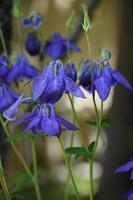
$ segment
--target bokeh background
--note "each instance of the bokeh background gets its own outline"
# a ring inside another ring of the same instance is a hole
[[[86,2],[88,6],[88,12],[91,17],[92,25],[90,36],[91,50],[93,60],[98,59],[98,48],[105,48],[111,51],[112,56],[110,61],[113,69],[117,69],[126,76],[130,83],[133,83],[133,0],[89,0],[85,1],[77,0],[22,0],[23,8],[23,17],[27,16],[32,10],[37,11],[44,15],[43,23],[39,31],[40,38],[44,44],[52,32],[60,32],[64,37],[69,38],[76,42],[81,49],[81,54],[71,53],[71,58],[76,64],[79,70],[80,64],[84,58],[88,58],[88,54],[85,36],[81,27],[82,17],[81,3]],[[107,129],[102,130],[94,164],[95,196],[95,200],[115,200],[128,190],[129,186],[128,175],[118,175],[114,174],[115,168],[120,165],[129,160],[133,157],[133,94],[124,88],[118,86],[115,90],[111,92],[110,98],[104,104],[104,117],[109,117],[112,121],[111,127]],[[64,191],[67,175],[67,170],[65,169],[63,157],[57,142],[55,138],[37,137],[36,142],[37,154],[39,169],[39,179],[43,195],[43,199],[52,200],[59,200],[64,199]],[[11,12],[12,4],[12,0],[0,0],[0,21],[5,23],[3,30],[7,45],[10,52],[15,52],[18,50],[17,27],[16,21],[12,16]],[[87,99],[83,100],[75,99],[75,105],[80,121],[83,130],[88,143],[95,139],[95,129],[87,126],[84,122],[89,119],[94,119],[95,117],[91,96],[85,92]],[[88,168],[86,160],[83,158],[78,160],[72,159],[73,170],[77,184],[79,188],[82,199],[88,199],[88,190],[87,186],[88,178]],[[22,170],[21,165],[5,140],[1,137],[0,145],[0,149],[5,159],[5,168],[7,176],[13,176],[14,172]],[[56,107],[57,112],[58,112],[67,119],[71,120],[71,111],[69,102],[65,94]],[[30,144],[28,140],[24,139],[18,142],[18,147],[29,164],[32,162],[31,157]],[[74,11],[75,19],[71,34],[66,27],[66,22],[72,11]],[[30,183],[25,190],[25,199],[36,199]],[[70,145],[70,134],[65,132],[62,136],[66,147]],[[38,68],[40,67],[39,59],[28,55],[31,63]],[[30,29],[21,28],[23,43],[23,49],[26,35]],[[69,200],[75,199],[73,189],[70,183],[69,188]],[[22,89],[27,95],[31,94],[30,87],[24,88],[22,83]],[[81,145],[77,134],[75,135],[74,146]],[[99,100],[97,96],[97,104],[99,104]],[[45,62],[49,62],[46,57]]]

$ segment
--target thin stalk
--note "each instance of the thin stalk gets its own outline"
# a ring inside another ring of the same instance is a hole
[[[68,175],[66,183],[66,185],[65,189],[66,187],[65,192],[64,199],[67,200],[68,198],[69,183],[70,177],[69,172]],[[70,138],[70,147],[73,147],[74,139],[74,133],[72,130]],[[73,124],[75,124],[75,119],[73,111],[72,113],[71,111],[72,119]],[[71,162],[71,154],[69,154],[68,159],[69,162]],[[72,101],[74,105],[74,99],[72,96]]]
[[[90,190],[89,189],[90,196],[90,200],[93,200],[94,199],[93,194],[94,193],[93,188],[93,159],[90,160],[90,165],[89,176]]]
[[[82,142],[84,145],[84,146],[88,152],[88,149],[86,143],[84,139],[83,133],[80,127],[80,124],[77,116],[73,102],[71,97],[69,93],[68,92],[68,97],[70,102],[73,114],[78,127],[80,129],[79,132]]]
[[[88,152],[88,148],[84,139],[83,133],[81,127],[80,129],[80,124],[77,116],[73,102],[69,93],[68,92],[68,97],[70,102],[73,114],[78,127],[79,127],[80,130],[79,131],[81,140],[86,151]],[[93,175],[92,171],[91,172],[92,175],[90,176],[89,177],[89,191],[92,192],[93,190],[93,180],[92,179]],[[90,166],[89,170],[89,174],[90,174],[90,170],[92,166],[93,168],[91,161],[92,160],[87,159],[89,164],[89,168]],[[90,194],[90,196],[93,196],[93,194]],[[93,200],[92,198],[91,200]]]
[[[99,139],[101,126],[101,122],[103,113],[103,101],[101,101],[101,107],[99,116],[98,117],[96,113],[97,119],[97,127],[96,136],[95,143],[93,151],[93,155],[95,156],[95,154],[97,147]],[[95,105],[95,110],[97,114],[97,107],[95,102],[95,98],[94,97],[93,101]]]
[[[34,182],[36,191],[37,197],[38,200],[42,200],[41,194],[38,182],[38,175],[37,162],[36,151],[35,146],[35,142],[33,137],[31,137],[31,141],[32,153],[33,160],[34,174]]]
[[[67,156],[65,152],[64,146],[62,140],[61,141],[60,137],[58,137],[58,141],[59,143],[64,157],[65,163],[68,169],[68,173],[69,172],[72,183],[75,190],[77,199],[80,200],[80,198],[78,190],[73,176],[71,169],[70,164],[68,160]]]
[[[21,54],[22,54],[23,49],[22,48],[22,32],[20,23],[20,19],[18,18],[16,18],[17,27],[18,41],[19,47],[18,48]]]
[[[36,193],[37,199],[40,200],[38,197],[37,191],[38,193],[37,185],[33,175],[32,174],[29,168],[28,167],[27,163],[26,162],[21,154],[18,150],[16,146],[13,141],[10,141],[10,144],[15,153],[19,159],[24,168],[27,173],[31,178],[34,184],[34,186]],[[3,128],[5,135],[6,133],[7,139],[10,135],[10,133],[6,126],[6,124],[3,119],[0,113],[0,121]]]
[[[2,44],[3,50],[6,56],[8,56],[8,54],[5,42],[2,29],[0,24],[0,36]]]
[[[8,188],[7,183],[5,178],[4,173],[2,162],[1,157],[0,158],[0,180],[1,184],[5,197],[6,200],[11,200],[11,198]]]

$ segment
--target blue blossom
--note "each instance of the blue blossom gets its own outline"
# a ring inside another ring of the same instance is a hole
[[[83,62],[81,66],[81,71],[79,83],[81,85],[89,92],[91,92],[91,61],[89,60],[87,60]]]
[[[110,89],[118,84],[119,84],[125,87],[130,90],[132,90],[132,88],[128,81],[127,80],[121,73],[116,70],[113,70],[108,62],[106,65],[105,64],[102,68],[98,67],[101,69],[99,74],[97,74],[97,76],[95,80],[94,81],[94,85],[97,92],[101,100],[105,101],[108,97],[110,92]]]
[[[75,64],[73,62],[69,62],[69,63],[65,65],[65,72],[66,76],[73,80],[75,83],[77,79],[77,70]]]
[[[5,117],[8,121],[12,121],[15,120],[15,116],[18,110],[21,103],[31,103],[32,102],[31,98],[26,98],[25,99],[24,94],[21,94],[21,96],[20,94],[18,98],[7,110],[6,109],[3,113],[4,119]]]
[[[32,78],[36,76],[37,74],[38,76],[38,71],[35,67],[30,64],[26,55],[24,54],[20,55],[17,56],[15,61],[7,76],[7,82],[10,83],[14,80],[16,79],[23,80],[27,78]]]
[[[9,71],[8,64],[8,60],[7,56],[3,55],[1,55],[0,58],[0,81],[1,83],[6,82],[6,78]]]
[[[36,12],[32,12],[22,21],[22,25],[27,28],[30,27],[34,27],[32,28],[38,29],[41,25],[43,18],[43,17],[40,13]]]
[[[130,90],[132,90],[132,88],[128,81],[127,80],[122,74],[117,71],[112,69],[109,63],[107,62],[102,63],[102,67],[100,64],[96,63],[92,63],[89,61],[87,61],[82,64],[81,69],[80,83],[88,92],[92,92],[91,84],[92,85],[93,85],[93,92],[96,90],[101,100],[104,101],[107,99],[110,93],[111,88],[117,86],[115,85],[120,84]],[[92,73],[93,75],[93,84],[92,82]]]
[[[61,117],[55,114],[53,105],[51,104],[43,104],[41,105],[36,105],[32,111],[24,114],[18,119],[15,121],[16,126],[21,124],[23,123],[25,124],[24,129],[25,133],[26,132],[32,129],[33,133],[37,133],[42,132],[48,135],[49,136],[59,136],[61,133],[61,125],[63,125],[66,129],[75,131],[79,129],[72,124]]]
[[[9,85],[3,84],[0,86],[0,101],[1,99],[0,108],[0,112],[3,112],[8,109],[11,105],[15,103],[20,96],[20,94],[17,94],[12,91],[8,86]]]
[[[30,53],[28,54],[35,56],[33,55],[38,55],[40,51],[41,45],[41,44],[36,32],[31,32],[27,34],[26,43],[26,50]]]
[[[62,62],[58,60],[57,61],[53,61],[49,63],[47,67],[44,69],[43,73],[33,79],[33,85],[32,89],[33,93],[33,99],[35,100],[40,99],[45,103],[50,103],[54,104],[55,103],[60,99],[64,92],[69,92],[78,97],[84,98],[84,94],[83,93],[80,89],[79,87],[73,80],[66,76],[64,66]]]
[[[75,44],[61,36],[61,34],[57,32],[53,32],[55,33],[52,33],[50,38],[46,43],[44,49],[44,50],[48,55],[50,57],[54,59],[58,59],[66,55],[68,50],[71,50],[76,52],[80,52],[80,48]]]
[[[131,178],[133,181],[133,160],[131,161],[130,161],[119,167],[115,170],[115,173],[127,172],[131,172]]]

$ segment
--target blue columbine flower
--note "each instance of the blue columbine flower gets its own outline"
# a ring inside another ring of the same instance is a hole
[[[20,104],[20,103],[24,102],[22,103],[29,103],[31,102],[31,98],[25,98],[23,94],[14,93],[8,86],[9,85],[3,84],[0,87],[0,101],[1,99],[0,108],[0,112],[3,113],[4,117],[9,120],[13,120]]]
[[[89,92],[91,92],[91,61],[89,60],[87,60],[83,62],[81,66],[81,71],[79,83],[81,85]],[[94,68],[94,65],[93,66]]]
[[[0,112],[2,112],[9,108],[19,97],[20,95],[13,92],[8,86],[9,85],[3,84],[0,86],[0,102],[1,100],[0,105]]]
[[[67,50],[71,50],[76,52],[80,52],[80,48],[76,45],[67,39],[63,38],[60,33],[56,32],[54,33],[52,33],[50,38],[46,43],[44,49],[44,50],[48,55],[50,57],[54,59],[58,59],[66,55],[67,54]]]
[[[21,95],[19,95],[18,99],[6,110],[3,112],[4,119],[5,117],[8,121],[12,121],[15,120],[15,116],[18,110],[21,103],[28,103],[28,104],[32,102],[32,99],[28,97],[29,98],[25,98],[23,93],[22,95],[21,93]]]
[[[101,100],[104,101],[107,99],[110,93],[111,88],[117,86],[115,85],[120,84],[122,85],[130,90],[132,90],[132,88],[128,81],[127,80],[122,74],[115,70],[113,70],[108,62],[103,62],[101,68],[101,65],[97,63],[91,63],[90,61],[86,61],[82,64],[81,69],[80,83],[88,92],[92,92],[92,90],[91,85],[93,84],[93,93],[96,90]],[[93,75],[93,82],[92,84],[92,73]]]
[[[40,27],[43,19],[43,17],[40,13],[36,12],[32,11],[34,12],[32,12],[22,21],[22,25],[27,28],[28,27],[32,27],[36,29]]]
[[[43,104],[41,105],[36,105],[32,111],[32,112],[25,113],[25,114],[21,116],[18,120],[16,120],[15,124],[18,125],[24,122],[25,125],[24,130],[26,132],[30,130],[34,131],[32,132],[35,133],[43,132],[45,133],[49,136],[59,136],[61,133],[61,125],[63,125],[66,129],[71,130],[77,130],[79,129],[72,124],[59,116],[55,114],[53,105],[51,104]]]
[[[0,58],[0,81],[1,83],[6,82],[6,78],[9,71],[8,64],[8,60],[7,56],[3,55],[1,55]]]
[[[54,104],[55,103],[60,99],[64,92],[69,92],[78,97],[84,98],[84,94],[83,93],[80,89],[79,87],[73,80],[66,76],[64,66],[62,62],[58,60],[57,61],[53,61],[49,63],[47,67],[44,69],[43,73],[33,79],[33,89],[32,87],[33,95],[33,99],[36,100],[39,98],[40,99],[45,103],[50,103]]]
[[[26,49],[29,53],[30,55],[35,56],[33,55],[38,55],[40,51],[41,45],[41,44],[36,32],[31,32],[27,34],[26,43]]]
[[[24,54],[20,55],[18,55],[15,62],[9,72],[7,78],[7,82],[10,83],[14,80],[16,79],[23,80],[26,78],[32,78],[36,76],[37,74],[38,76],[38,71],[35,67],[30,64],[26,55]]]
[[[102,68],[99,67],[100,71],[99,75],[98,73],[96,79],[94,80],[94,84],[95,88],[98,93],[99,96],[102,101],[104,101],[108,98],[110,91],[110,89],[118,84],[120,84],[125,87],[129,89],[130,90],[132,90],[132,88],[128,81],[127,80],[122,74],[117,71],[112,69],[109,63],[105,63],[107,64],[104,64]]]
[[[77,79],[77,70],[75,64],[73,62],[69,62],[69,63],[65,65],[65,72],[66,76],[73,80],[75,83]]]
[[[115,173],[128,172],[132,173],[131,174],[131,178],[129,179],[133,180],[133,160],[131,161],[130,161],[119,167],[115,170]],[[128,193],[124,193],[126,194],[119,199],[120,200],[132,200],[133,198],[133,188],[131,188],[130,191],[126,192]]]

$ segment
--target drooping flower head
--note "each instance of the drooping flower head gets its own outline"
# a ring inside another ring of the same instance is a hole
[[[113,87],[114,87],[118,84],[119,84],[125,87],[130,90],[132,90],[132,88],[128,81],[127,80],[122,74],[117,71],[112,69],[108,61],[105,65],[105,62],[102,68],[101,69],[99,65],[100,72],[99,70],[100,73],[97,74],[97,78],[94,81],[94,85],[97,92],[101,100],[105,101],[108,97],[110,93],[110,89]]]
[[[15,93],[10,89],[8,85],[4,84],[3,83],[0,87],[0,101],[1,99],[0,108],[0,112],[3,113],[4,118],[6,118],[6,119],[11,121],[15,119],[15,115],[21,103],[27,103],[25,104],[29,103],[28,104],[32,102],[31,98],[26,98],[25,99],[24,94]]]
[[[77,70],[75,64],[72,62],[67,62],[69,63],[65,65],[65,72],[66,76],[73,80],[75,83],[77,79]]]
[[[84,61],[81,65],[81,71],[79,83],[81,85],[89,92],[91,92],[91,79],[92,81],[91,77],[92,73],[91,72],[91,61],[89,60]],[[94,64],[93,67],[94,69]]]
[[[13,65],[8,74],[7,78],[7,82],[10,83],[14,80],[16,79],[23,80],[27,78],[32,78],[36,76],[37,74],[38,76],[38,71],[35,67],[30,64],[26,55],[27,54],[21,54],[23,55],[19,55],[17,56],[15,61]]]
[[[50,38],[46,43],[44,47],[44,51],[48,54],[48,56],[54,59],[58,59],[66,55],[68,49],[71,50],[75,52],[80,52],[80,48],[78,46],[67,39],[66,40],[63,36],[62,37],[60,33],[56,32],[54,33],[52,33]]]
[[[84,98],[84,96],[82,92],[79,87],[73,80],[66,76],[64,66],[62,62],[58,60],[56,61],[51,61],[48,65],[44,70],[43,73],[33,79],[33,89],[32,87],[33,94],[33,98],[34,100],[41,99],[42,102],[46,103],[50,103],[54,104],[55,103],[60,99],[64,92],[69,92],[73,94],[75,96]]]
[[[32,99],[28,97],[29,98],[25,98],[24,95],[25,94],[19,94],[18,98],[17,99],[8,109],[3,112],[4,119],[5,117],[8,121],[12,121],[16,119],[15,116],[18,110],[20,105],[22,104],[20,103],[24,103],[28,104],[32,102]]]
[[[26,132],[32,129],[33,133],[44,133],[48,135],[49,136],[59,136],[61,133],[61,125],[63,125],[66,129],[71,130],[77,130],[79,129],[72,124],[59,116],[55,114],[53,105],[51,104],[43,104],[41,105],[36,105],[32,111],[24,114],[17,120],[16,120],[15,124],[18,125],[23,123],[25,124],[24,129],[25,133]]]
[[[34,11],[32,12],[22,21],[22,25],[27,28],[29,27],[33,27],[34,29],[38,29],[41,25],[43,18],[43,16],[39,13]]]
[[[0,81],[1,83],[6,82],[6,78],[9,71],[8,63],[8,59],[7,56],[3,55],[1,55],[0,58]]]
[[[90,61],[87,61],[82,64],[81,69],[80,83],[88,92],[92,92],[91,85],[93,84],[93,90],[97,92],[101,100],[104,101],[107,99],[110,93],[111,88],[117,86],[115,85],[120,84],[130,90],[133,89],[127,80],[122,74],[117,71],[112,69],[109,63],[104,61],[101,63],[100,64],[98,63],[91,64]],[[93,79],[92,76],[92,69],[93,71]],[[93,80],[93,83],[92,82]]]
[[[20,95],[13,92],[8,86],[9,85],[3,84],[0,86],[0,102],[1,100],[0,107],[0,112],[2,112],[9,108],[19,97]]]
[[[39,54],[41,46],[41,44],[36,32],[31,32],[27,34],[26,42],[25,46],[26,44],[26,49],[30,55],[34,56]]]

